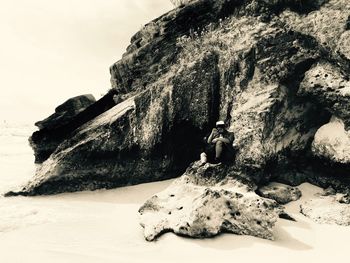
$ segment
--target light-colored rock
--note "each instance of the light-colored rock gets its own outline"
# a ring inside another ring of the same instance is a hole
[[[183,5],[187,4],[196,0],[170,0],[170,1],[173,5],[177,7]]]
[[[338,104],[345,102],[349,100],[350,92],[350,82],[347,75],[345,75],[341,72],[341,68],[335,66],[329,63],[319,63],[307,71],[298,91],[300,95],[307,94],[312,95],[316,97],[318,94],[320,102],[329,103],[329,108],[332,110],[336,110],[336,107],[341,105],[333,105],[329,102],[338,102]],[[347,110],[346,106],[344,110]]]
[[[318,223],[325,224],[336,224],[346,226],[350,226],[350,205],[343,203],[339,202],[339,196],[335,195],[328,196],[320,196],[307,201],[300,206],[300,212],[307,217]]]
[[[144,228],[144,233],[146,240],[151,241],[166,232],[173,232],[179,235],[184,235],[199,238],[214,236],[222,232],[226,232],[243,235],[250,235],[262,238],[273,240],[273,227],[283,209],[274,201],[261,197],[255,194],[252,188],[247,185],[239,176],[235,177],[227,176],[220,166],[213,166],[207,164],[200,167],[195,167],[189,168],[183,176],[173,182],[168,188],[152,197],[139,209],[141,224]]]
[[[298,188],[289,186],[284,184],[276,183],[270,183],[269,185],[265,186],[262,187],[258,189],[258,194],[263,197],[275,200],[277,202],[280,204],[286,204],[292,201],[296,201],[297,200],[301,197],[302,193],[301,192]]]
[[[333,117],[331,121],[323,126],[316,132],[314,140],[312,144],[312,151],[315,155],[326,159],[336,163],[340,163],[345,164],[350,163],[350,134],[347,130],[346,132],[343,121],[339,118]]]

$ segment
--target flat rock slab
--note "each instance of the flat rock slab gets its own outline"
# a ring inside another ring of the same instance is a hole
[[[297,200],[301,197],[302,193],[301,192],[298,188],[283,184],[277,183],[272,183],[268,185],[260,188],[259,188],[257,192],[260,196],[274,200],[280,204],[286,204],[292,201],[296,201]]]
[[[179,235],[183,235],[197,238],[201,238],[214,236],[222,232],[227,232],[242,235],[250,235],[266,239],[273,240],[273,236],[272,229],[280,214],[282,209],[275,201],[258,196],[249,185],[245,183],[237,177],[233,177],[227,176],[223,179],[221,175],[226,173],[222,166],[213,166],[207,163],[205,166],[194,168],[193,166],[187,170],[183,176],[173,182],[168,188],[147,200],[143,206],[139,209],[141,224],[144,228],[144,233],[146,240],[151,241],[155,239],[163,233],[168,232],[173,232]]]
[[[334,224],[346,226],[350,226],[350,205],[345,203],[340,202],[342,198],[338,195],[332,195],[328,196],[320,196],[316,198],[308,200],[300,206],[300,213],[304,215],[314,221],[318,223],[325,224]]]

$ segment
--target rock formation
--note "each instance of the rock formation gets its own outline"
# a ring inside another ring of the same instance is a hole
[[[193,237],[210,237],[223,232],[238,234],[250,235],[273,240],[273,227],[283,209],[275,201],[257,196],[253,190],[257,188],[254,184],[238,174],[228,173],[227,167],[218,166],[207,164],[199,167],[197,162],[185,172],[180,178],[176,180],[165,190],[149,199],[139,210],[141,217],[141,224],[145,229],[145,236],[146,240],[151,241],[161,234],[170,231],[180,235],[185,235]]]
[[[30,140],[31,145],[35,151],[36,157],[36,162],[41,162],[47,159],[54,151],[57,147],[62,141],[62,139],[56,141],[50,140],[52,141],[45,140],[41,135],[45,133],[51,133],[55,132],[69,123],[80,113],[97,101],[95,99],[91,94],[87,95],[83,95],[71,98],[56,108],[54,113],[45,119],[41,121],[36,122],[35,124],[40,130],[34,133]]]
[[[90,120],[114,106],[113,96],[115,92],[111,90],[107,94],[97,101],[90,95],[84,95],[69,99],[69,100],[56,108],[56,112],[43,121],[38,122],[35,124],[39,127],[39,131],[34,132],[29,141],[35,153],[35,163],[41,163],[47,159],[65,139],[70,138],[72,132],[76,129]]]
[[[337,120],[340,137],[346,139],[350,120],[349,102],[350,42],[349,26],[350,4],[347,0],[303,0],[197,0],[180,6],[149,23],[132,37],[131,42],[123,58],[110,67],[112,90],[104,97],[77,115],[62,128],[58,128],[32,136],[32,146],[39,157],[38,145],[54,141],[57,148],[39,168],[33,180],[23,187],[7,194],[37,195],[89,189],[108,188],[180,176],[193,161],[199,158],[202,139],[210,130],[217,119],[224,119],[236,138],[235,145],[238,150],[234,164],[226,168],[218,168],[217,174],[226,175],[214,184],[198,180],[201,187],[191,182],[191,189],[186,188],[186,178],[190,177],[188,171],[158,198],[147,201],[140,211],[147,238],[152,239],[165,230],[198,237],[213,235],[222,231],[255,235],[270,238],[271,228],[280,209],[274,203],[257,196],[253,190],[241,193],[229,184],[243,179],[257,186],[264,185],[273,180],[295,185],[307,181],[323,187],[331,186],[339,192],[349,193],[350,170],[347,148],[340,148],[337,135],[328,140],[324,135],[324,126]],[[181,199],[165,197],[170,192],[189,194],[193,204],[180,213],[184,217],[176,224],[165,212],[175,212]],[[256,206],[258,202],[268,204],[262,211],[268,211],[258,225],[249,205]],[[248,214],[242,219],[235,219],[222,214],[230,213],[237,207]],[[222,209],[223,213],[210,214],[205,207]],[[201,175],[200,170],[190,166],[195,177]],[[204,222],[202,215],[216,219],[208,223]],[[234,206],[228,207],[223,204],[230,199]],[[116,106],[112,95],[117,95],[119,102]],[[257,201],[249,200],[253,195]],[[153,218],[159,216],[163,222]],[[244,228],[244,222],[250,227]],[[46,156],[37,159],[44,160]]]
[[[55,113],[51,115],[47,118],[41,121],[36,122],[35,125],[41,130],[45,128],[50,129],[54,129],[67,123],[71,121],[73,117],[74,117],[79,113],[85,110],[89,106],[95,102],[96,102],[95,98],[90,94],[84,95],[74,97],[69,99],[60,105],[55,109]]]

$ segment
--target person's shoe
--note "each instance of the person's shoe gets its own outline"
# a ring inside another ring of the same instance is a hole
[[[215,165],[220,165],[221,163],[220,159],[219,158],[215,158],[212,164]]]
[[[197,166],[200,167],[201,167],[205,165],[206,163],[207,162],[200,161],[199,165]]]

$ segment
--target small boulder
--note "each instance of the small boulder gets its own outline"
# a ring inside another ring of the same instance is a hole
[[[319,157],[324,158],[334,163],[339,163],[346,164],[350,163],[350,134],[345,128],[344,122],[340,118],[333,117],[329,123],[324,125],[316,132],[314,140],[312,144],[312,150],[313,154]]]
[[[317,223],[326,224],[334,224],[346,226],[350,226],[350,205],[342,201],[345,196],[341,194],[336,195],[320,196],[316,198],[311,199],[303,203],[300,207],[300,213]]]
[[[301,197],[302,193],[301,192],[298,188],[289,186],[284,184],[276,183],[272,183],[268,185],[260,188],[259,188],[257,192],[260,196],[274,200],[280,204],[286,204],[292,201],[296,201],[297,200]]]
[[[57,107],[56,108],[54,113],[45,119],[41,121],[36,122],[35,124],[40,130],[45,128],[49,129],[53,129],[59,127],[57,126],[62,126],[67,123],[75,116],[79,113],[84,110],[89,106],[96,102],[95,98],[91,93],[86,95],[82,95],[71,98],[66,101]]]

